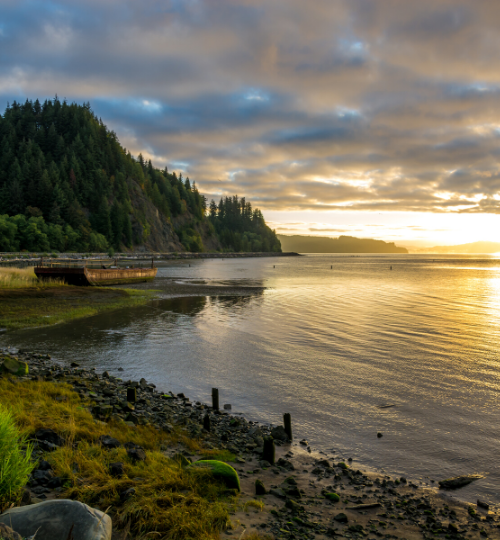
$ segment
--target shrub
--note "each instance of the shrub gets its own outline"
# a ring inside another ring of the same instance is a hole
[[[0,500],[5,502],[17,497],[20,490],[27,482],[30,474],[34,467],[30,460],[32,451],[31,445],[27,444],[26,436],[21,436],[20,432],[13,420],[12,414],[6,409],[0,406]],[[21,447],[26,446],[24,453]]]

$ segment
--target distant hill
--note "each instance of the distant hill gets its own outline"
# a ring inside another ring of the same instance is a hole
[[[313,236],[308,236],[294,235],[290,236],[284,235],[278,235],[283,251],[292,251],[302,253],[404,253],[408,253],[408,249],[395,246],[395,244],[373,239],[364,239],[348,236],[341,236],[337,238],[333,238]]]
[[[477,242],[451,246],[438,246],[427,248],[412,249],[411,253],[425,253],[448,254],[488,254],[500,252],[500,243],[494,242],[479,241]]]

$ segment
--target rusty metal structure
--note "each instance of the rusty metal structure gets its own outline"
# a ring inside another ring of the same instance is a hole
[[[157,269],[154,265],[154,259],[151,260],[151,266],[121,267],[111,265],[108,259],[103,265],[101,260],[95,260],[87,261],[83,264],[74,264],[68,265],[67,261],[62,262],[50,260],[46,262],[41,258],[38,266],[34,269],[36,275],[39,279],[50,280],[62,280],[70,285],[85,286],[99,286],[151,281],[156,277]],[[97,264],[100,266],[99,268],[91,267]]]

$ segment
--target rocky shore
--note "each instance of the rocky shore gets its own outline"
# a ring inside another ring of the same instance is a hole
[[[160,391],[149,381],[122,381],[118,374],[84,369],[77,364],[65,365],[54,362],[48,354],[37,354],[24,351],[0,350],[0,359],[14,358],[27,364],[29,372],[14,375],[20,381],[48,381],[69,383],[87,405],[98,423],[118,422],[130,428],[148,425],[167,433],[179,429],[190,438],[202,441],[204,448],[219,449],[231,454],[231,464],[239,474],[241,493],[231,515],[232,525],[221,530],[221,537],[244,539],[254,533],[276,539],[377,538],[419,539],[430,538],[500,538],[500,519],[485,503],[473,504],[461,503],[444,491],[423,489],[405,479],[379,475],[358,470],[352,463],[316,452],[304,441],[290,443],[283,427],[258,424],[226,410],[215,410],[209,405],[191,400],[182,394]],[[34,444],[33,459],[38,462],[24,491],[21,507],[62,498],[66,490],[64,479],[56,476],[46,457],[65,443],[56,432],[41,429],[31,437]],[[202,457],[183,444],[161,449],[168,457],[194,462]],[[276,451],[274,463],[264,460],[264,442],[272,437]],[[141,445],[132,445],[127,448],[128,455],[139,461],[146,457]],[[111,437],[103,436],[99,439],[102,447],[114,447],[120,443]],[[138,538],[125,530],[113,532],[113,538],[119,540]],[[128,493],[120,493],[120,498],[134,497],[134,488]]]

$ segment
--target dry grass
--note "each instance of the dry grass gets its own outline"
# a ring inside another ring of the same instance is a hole
[[[22,268],[8,268],[0,268],[0,289],[7,289],[32,287],[41,288],[67,286],[62,280],[38,280],[34,272],[34,267]]]
[[[4,377],[0,382],[0,403],[11,410],[22,432],[29,435],[41,427],[52,428],[65,438],[67,445],[46,456],[59,476],[64,479],[66,490],[61,496],[76,499],[104,510],[108,509],[115,526],[125,529],[128,525],[135,538],[155,538],[162,540],[218,539],[220,531],[230,526],[229,511],[235,508],[236,499],[205,470],[184,468],[164,454],[163,449],[181,444],[195,452],[204,453],[200,443],[179,432],[168,434],[149,426],[131,427],[123,423],[103,423],[94,420],[87,407],[69,385],[47,382],[19,381]],[[105,450],[98,444],[98,437],[107,433],[123,443],[134,442],[146,449],[147,461],[135,463],[130,460],[124,448]],[[125,474],[120,478],[113,478],[108,471],[109,464],[119,461],[124,464]],[[134,495],[124,501],[119,494],[131,487],[135,489]]]

